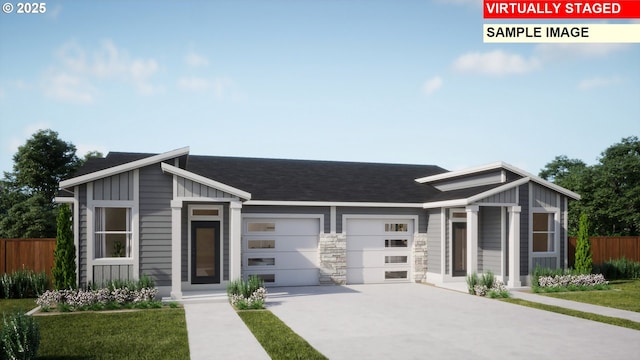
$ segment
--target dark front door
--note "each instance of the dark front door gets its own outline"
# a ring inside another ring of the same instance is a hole
[[[220,283],[220,221],[192,221],[191,226],[191,283],[196,284],[203,284]]]
[[[467,261],[466,257],[467,245],[466,247],[467,239],[467,231],[466,222],[452,222],[452,232],[453,254],[453,269],[452,276],[466,276],[466,265]]]

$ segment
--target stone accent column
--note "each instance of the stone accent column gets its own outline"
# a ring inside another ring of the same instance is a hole
[[[416,282],[426,282],[427,264],[427,233],[418,233],[414,234],[412,251],[414,264],[413,269],[413,280]]]
[[[320,272],[319,279],[319,283],[322,285],[342,285],[346,284],[346,236],[342,234],[320,234],[319,239]]]

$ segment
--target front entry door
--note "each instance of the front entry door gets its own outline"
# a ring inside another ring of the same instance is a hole
[[[191,283],[196,284],[205,284],[220,283],[220,268],[219,264],[220,258],[220,221],[192,221],[191,224]]]
[[[466,247],[467,239],[467,231],[466,222],[452,222],[452,229],[453,237],[452,235],[453,251],[453,269],[452,276],[466,276],[466,265],[467,261],[466,257],[467,245]]]

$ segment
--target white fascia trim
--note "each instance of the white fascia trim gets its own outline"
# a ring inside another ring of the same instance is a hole
[[[342,202],[320,201],[288,201],[266,200],[249,200],[244,203],[245,206],[252,205],[277,206],[314,206],[357,207],[376,207],[399,208],[423,208],[423,203],[389,203],[367,202]]]
[[[467,199],[457,199],[453,200],[450,200],[434,202],[426,203],[422,204],[422,208],[426,209],[450,207],[455,207],[464,206],[468,205]]]
[[[189,154],[189,147],[184,147],[179,149],[174,150],[142,159],[120,165],[102,170],[87,174],[77,177],[62,181],[58,184],[60,188],[67,188],[96,180],[102,178],[139,168],[157,163],[169,159]]]
[[[202,184],[239,197],[248,200],[252,199],[250,193],[216,181],[180,168],[170,165],[166,163],[161,164],[162,171],[185,178],[192,181]]]
[[[523,178],[515,181],[495,188],[476,195],[472,196],[467,199],[468,203],[472,203],[482,199],[499,193],[521,185],[526,183],[531,180],[528,176]]]
[[[55,197],[54,200],[55,203],[70,203],[74,204],[75,202],[75,201],[74,197]]]
[[[415,179],[416,182],[421,183],[426,183],[472,174],[474,173],[502,168],[510,171],[521,176],[530,178],[533,181],[558,192],[579,201],[581,196],[578,194],[567,189],[552,183],[528,172],[507,163],[500,161],[488,164],[461,170],[449,172],[431,176]]]

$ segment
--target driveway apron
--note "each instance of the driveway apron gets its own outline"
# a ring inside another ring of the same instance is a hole
[[[383,284],[377,285],[327,286],[276,288],[271,290],[267,302],[268,308],[320,352],[332,359],[422,359],[426,358],[445,359],[600,359],[634,358],[640,351],[640,331],[620,327],[525,307],[421,284]]]

